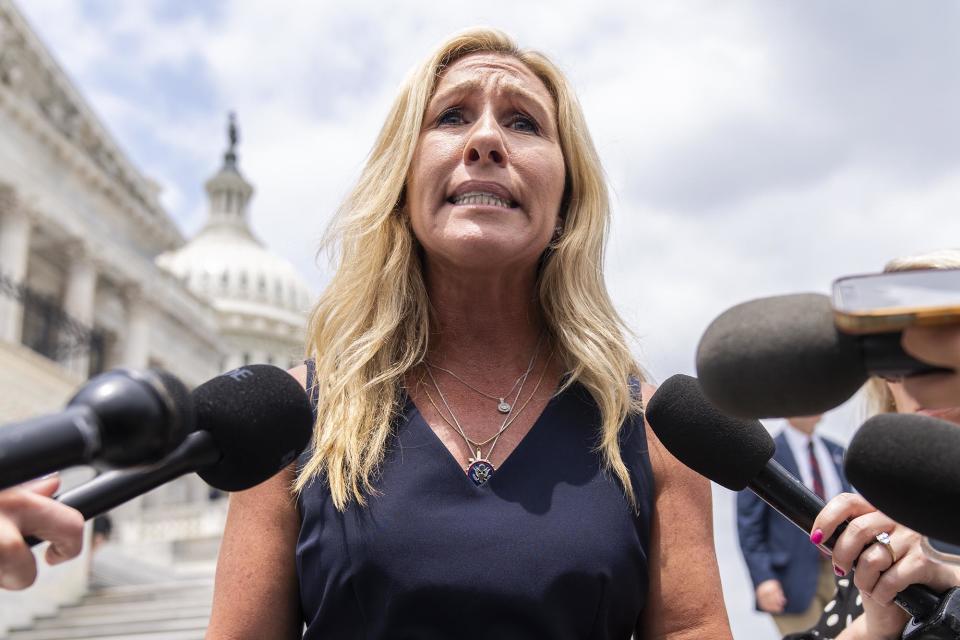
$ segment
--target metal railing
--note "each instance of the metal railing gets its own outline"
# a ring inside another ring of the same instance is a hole
[[[86,356],[89,360],[89,371],[84,373],[91,375],[101,372],[105,366],[106,334],[74,318],[64,310],[59,300],[54,297],[39,292],[0,273],[0,296],[18,302],[22,307],[23,317],[21,342],[34,351],[65,366],[78,357]]]

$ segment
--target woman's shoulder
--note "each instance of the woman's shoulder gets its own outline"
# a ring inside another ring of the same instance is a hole
[[[288,369],[286,372],[296,379],[304,389],[308,389],[308,378],[311,372],[306,361],[298,366]]]

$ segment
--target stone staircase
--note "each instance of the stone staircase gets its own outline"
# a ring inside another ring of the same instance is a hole
[[[112,564],[95,562],[89,593],[76,604],[62,607],[54,616],[35,619],[29,628],[12,628],[4,640],[203,640],[211,610],[213,587],[212,566],[177,576],[169,572],[155,572],[148,574],[134,563],[122,570],[116,558]]]

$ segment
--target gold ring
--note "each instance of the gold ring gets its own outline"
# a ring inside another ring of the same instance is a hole
[[[891,565],[897,563],[897,557],[895,551],[892,546],[891,535],[887,532],[881,532],[876,537],[876,541],[890,554],[891,560]]]

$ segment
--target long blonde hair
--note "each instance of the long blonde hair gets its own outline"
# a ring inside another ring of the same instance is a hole
[[[949,269],[960,268],[960,249],[945,249],[926,253],[893,259],[885,265],[884,272],[894,272],[933,269]],[[866,418],[882,413],[895,413],[897,409],[893,396],[885,380],[878,377],[871,377],[864,386],[864,395]]]
[[[626,329],[609,299],[602,273],[604,247],[609,223],[609,203],[604,175],[576,97],[560,70],[541,53],[519,49],[510,37],[495,29],[475,28],[450,37],[404,81],[355,188],[342,205],[325,238],[324,247],[335,249],[338,260],[335,275],[313,310],[308,329],[307,355],[314,360],[318,402],[312,454],[296,480],[295,491],[301,491],[315,476],[324,478],[337,508],[343,511],[352,500],[364,506],[366,495],[376,493],[374,481],[391,433],[391,423],[400,410],[405,374],[425,359],[430,331],[429,303],[416,242],[407,216],[403,211],[405,182],[428,103],[444,70],[455,61],[474,52],[493,52],[517,58],[542,80],[555,100],[560,142],[566,166],[563,237],[545,254],[539,271],[538,296],[546,326],[568,375],[566,384],[581,382],[597,402],[602,419],[597,442],[606,465],[620,483],[632,504],[636,499],[619,450],[618,433],[624,418],[640,409],[639,394],[631,391],[628,380],[645,380],[625,340]]]

